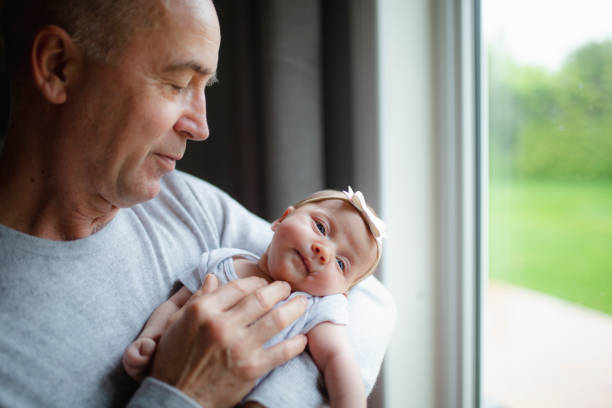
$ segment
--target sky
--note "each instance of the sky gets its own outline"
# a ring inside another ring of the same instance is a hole
[[[483,28],[486,42],[497,47],[501,47],[519,63],[545,67],[552,71],[559,68],[569,53],[579,46],[588,42],[612,38],[612,0],[481,0],[483,15]]]

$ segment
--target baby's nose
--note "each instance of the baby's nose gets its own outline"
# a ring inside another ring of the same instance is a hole
[[[330,251],[326,246],[319,243],[313,243],[311,248],[313,253],[318,257],[321,264],[326,264],[330,262],[331,256]]]

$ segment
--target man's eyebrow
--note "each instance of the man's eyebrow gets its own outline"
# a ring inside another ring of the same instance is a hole
[[[184,61],[186,62],[181,62],[167,66],[165,70],[168,71],[179,71],[187,69],[191,70],[203,75],[207,76],[211,75],[212,77],[209,82],[216,82],[217,80],[216,72],[208,68],[205,68],[201,65],[195,61]]]
[[[219,82],[216,72],[212,74],[212,75],[207,82],[206,86],[211,86]]]

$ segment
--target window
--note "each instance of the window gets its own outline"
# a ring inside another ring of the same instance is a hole
[[[486,407],[608,407],[612,400],[612,193],[612,26],[608,18],[612,13],[612,5],[606,0],[557,1],[503,0],[482,0],[483,42],[487,50],[488,87],[482,90],[488,103],[489,180],[488,191],[489,206],[488,227],[489,268],[483,317],[483,363],[482,390]]]
[[[377,2],[382,211],[391,232],[385,248],[384,279],[396,297],[399,320],[385,364],[385,406],[454,407],[539,407],[610,406],[612,387],[612,170],[612,27],[609,1],[584,0],[577,2],[542,0],[393,0]]]

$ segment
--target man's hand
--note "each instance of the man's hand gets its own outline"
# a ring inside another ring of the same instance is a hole
[[[301,315],[306,309],[306,300],[298,296],[277,309],[270,310],[276,303],[290,295],[289,285],[283,282],[266,283],[264,279],[252,277],[233,281],[219,288],[215,277],[208,275],[203,285],[170,320],[166,331],[160,340],[154,362],[152,376],[177,388],[205,407],[230,407],[240,401],[254,385],[257,378],[302,352],[306,345],[306,337],[300,335],[266,349],[262,347],[265,342]]]

